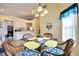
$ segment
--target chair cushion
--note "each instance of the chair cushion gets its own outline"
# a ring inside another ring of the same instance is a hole
[[[16,54],[16,56],[40,56],[40,52],[36,50],[29,49],[25,49],[21,51]]]
[[[42,55],[45,56],[52,56],[59,55],[63,55],[64,53],[64,51],[60,48],[57,47],[53,48],[46,47],[46,48],[42,50]],[[51,52],[49,53],[46,52]],[[51,53],[53,54],[50,54]]]
[[[44,43],[44,44],[49,47],[56,47],[57,45],[57,41],[51,40],[49,40]]]
[[[41,45],[38,43],[33,41],[29,41],[29,42],[24,43],[24,46],[30,49],[35,49],[39,47]]]

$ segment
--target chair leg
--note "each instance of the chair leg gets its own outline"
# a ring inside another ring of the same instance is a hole
[[[70,56],[71,52],[67,55]]]

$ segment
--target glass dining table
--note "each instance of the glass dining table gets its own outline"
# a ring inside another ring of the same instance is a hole
[[[27,47],[23,50],[17,53],[16,56],[40,56],[40,52],[37,50],[36,50],[40,45],[40,44],[34,41],[29,41],[25,43],[24,42],[24,46]]]
[[[57,41],[52,40],[48,40],[47,39],[46,37],[46,39],[47,41],[44,43],[44,45],[48,46],[41,51],[38,51],[37,48],[40,48],[43,42],[43,38],[38,38],[37,42],[31,41],[24,43],[24,46],[27,47],[27,48],[17,53],[16,56],[54,56],[54,55],[46,53],[45,51],[50,52],[56,54],[60,55],[58,54],[64,54],[64,51],[62,49],[56,48],[57,44]],[[32,38],[28,40],[33,40],[37,37],[32,37],[34,38]]]

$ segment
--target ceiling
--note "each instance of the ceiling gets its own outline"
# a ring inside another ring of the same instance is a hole
[[[34,17],[34,15],[32,15],[32,9],[38,7],[38,3],[0,3],[0,15],[14,16],[19,17],[25,19],[33,19]],[[45,3],[40,5],[43,5],[41,6],[45,5]]]
[[[17,17],[25,19],[29,19],[30,20],[34,18],[34,15],[32,15],[32,9],[38,7],[38,3],[0,3],[0,15],[14,16]],[[52,5],[54,6],[57,5],[59,7],[64,7],[62,6],[66,4],[62,4],[56,3],[58,4],[53,3]],[[47,3],[43,3],[40,5],[44,6],[45,5],[49,5]],[[50,5],[49,6],[50,8]],[[67,7],[67,6],[66,5],[66,7]]]

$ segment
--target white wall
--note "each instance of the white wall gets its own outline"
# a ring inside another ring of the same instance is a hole
[[[0,16],[0,22],[2,22],[2,28],[0,28],[1,29],[0,32],[1,36],[2,34],[2,39],[4,42],[6,33],[5,25],[6,26],[4,23],[5,21],[4,20],[12,21],[13,23],[14,30],[18,28],[25,28],[26,30],[27,26],[26,28],[26,23],[31,22],[33,22],[28,20],[27,20],[19,18],[18,18],[11,16]],[[15,30],[14,32],[14,37],[15,35]]]
[[[47,32],[52,33],[53,37],[58,39],[59,42],[63,41],[62,40],[62,23],[61,25],[62,21],[60,19],[60,12],[62,11],[71,5],[72,4],[48,4],[47,8],[49,12],[46,16],[40,18],[40,25],[41,33],[42,35]],[[48,23],[52,23],[53,26],[51,30],[48,30],[46,27],[47,22]]]

